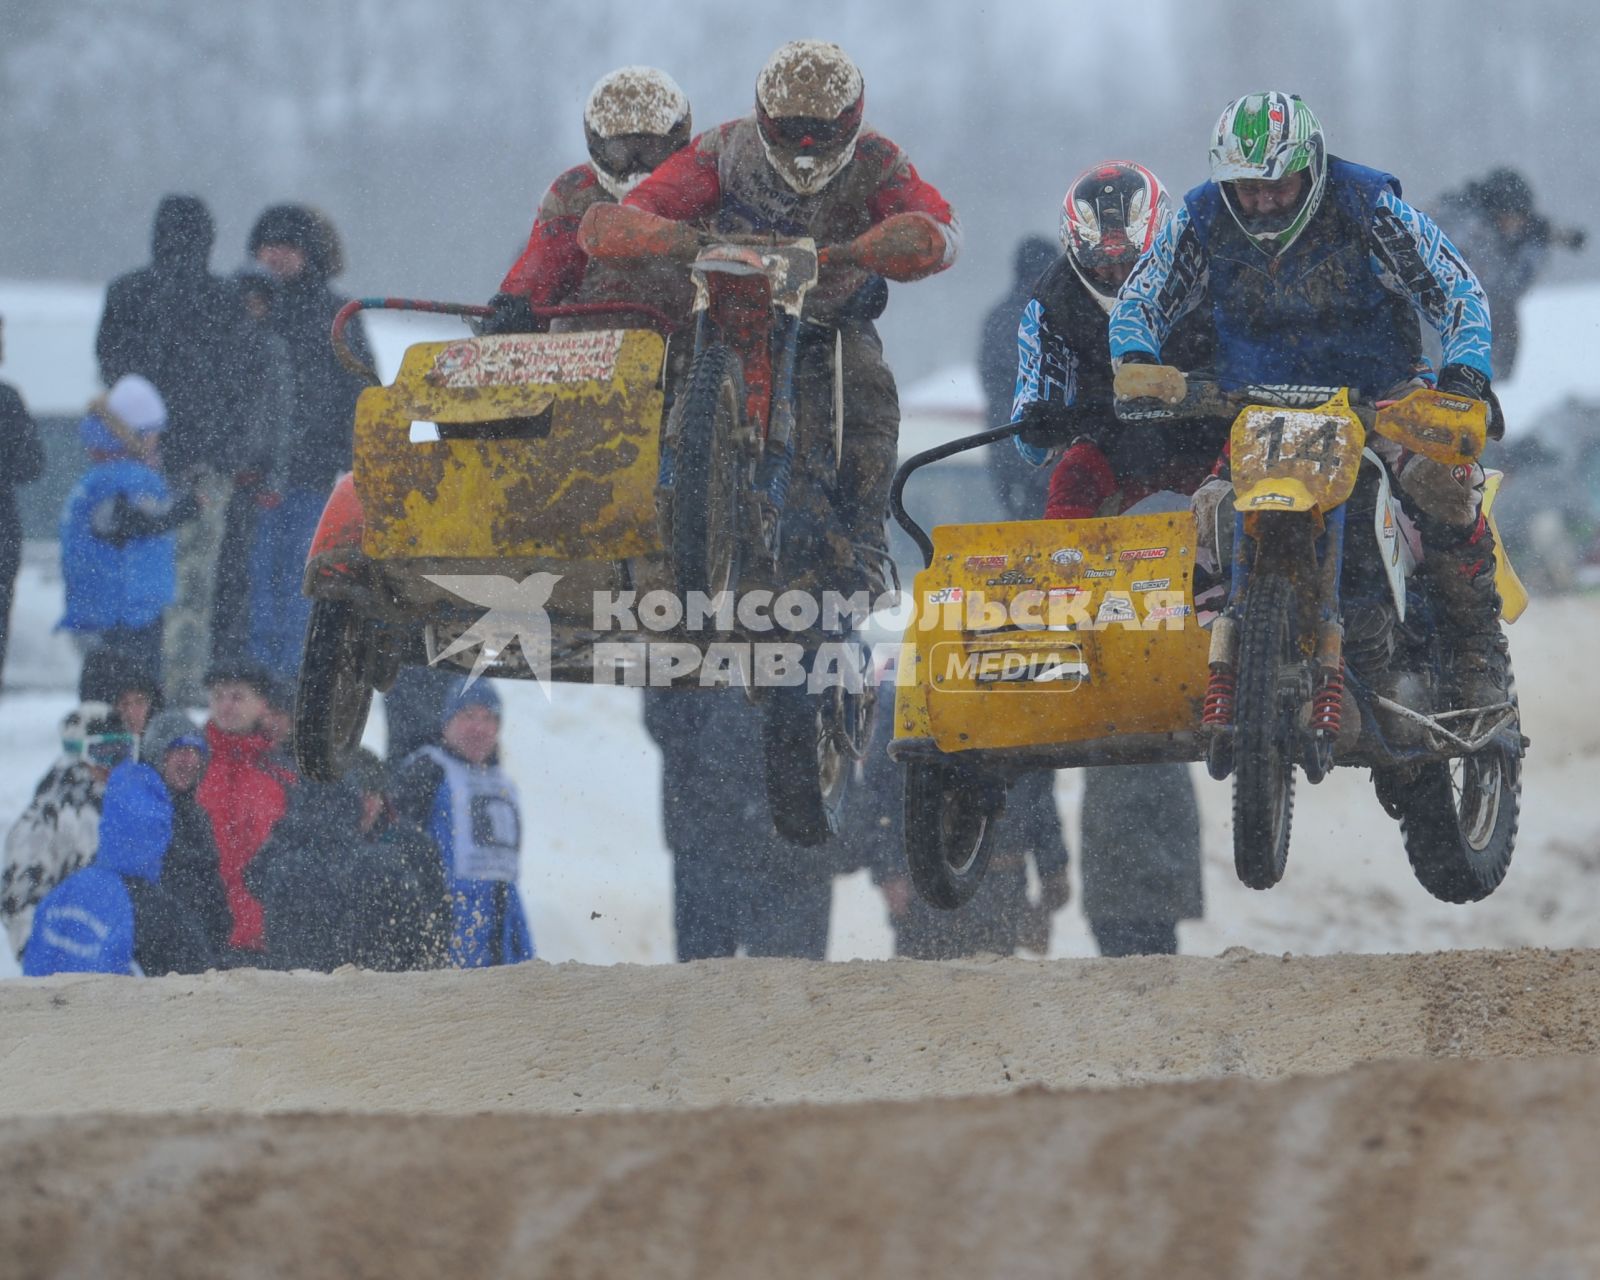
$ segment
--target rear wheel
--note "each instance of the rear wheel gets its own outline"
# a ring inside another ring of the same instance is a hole
[[[1272,572],[1257,572],[1250,581],[1241,625],[1234,740],[1233,838],[1236,871],[1243,884],[1255,889],[1269,889],[1281,879],[1286,863],[1292,819],[1297,708],[1292,683],[1298,662],[1295,646],[1295,594],[1292,582]]]
[[[673,406],[675,422],[671,551],[679,592],[699,591],[711,596],[731,588],[735,580],[739,494],[736,440],[743,397],[739,361],[726,346],[709,346],[693,363],[686,384]]]
[[[1400,821],[1402,836],[1415,876],[1432,896],[1451,903],[1481,901],[1496,889],[1507,874],[1514,850],[1520,810],[1520,757],[1511,747],[1495,744],[1469,756],[1425,765],[1408,785],[1391,789],[1392,811]]]
[[[294,751],[299,771],[312,781],[331,782],[341,777],[361,739],[374,695],[370,675],[375,662],[367,623],[349,601],[315,600],[308,623],[294,710]]]
[[[913,760],[906,765],[904,834],[909,873],[920,896],[931,905],[945,910],[960,907],[972,897],[983,880],[991,855],[990,831],[1004,803],[1003,785],[941,760]]]

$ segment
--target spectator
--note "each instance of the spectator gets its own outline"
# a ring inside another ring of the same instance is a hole
[[[272,677],[266,681],[264,697],[265,706],[259,722],[259,729],[267,737],[271,751],[271,760],[290,772],[294,771],[292,743],[294,708],[297,689],[297,682],[292,678]]]
[[[1021,239],[1013,255],[1013,281],[1003,299],[986,315],[980,337],[979,372],[985,403],[985,429],[1011,422],[1017,379],[1017,332],[1024,308],[1033,296],[1033,288],[1039,276],[1054,262],[1058,252],[1052,241],[1037,235]],[[1009,439],[984,449],[991,480],[1007,519],[1030,520],[1043,508],[1048,479],[1023,459]]]
[[[1178,921],[1203,915],[1202,870],[1197,803],[1187,764],[1090,768],[1085,770],[1081,818],[1081,848],[1084,912],[1101,955],[1176,954]]]
[[[44,460],[42,445],[36,426],[17,390],[0,381],[0,674],[3,670],[8,646],[9,623],[15,584],[21,562],[22,534],[16,498],[16,489],[37,480],[43,470]],[[3,345],[0,345],[0,360],[3,360]]]
[[[160,201],[154,218],[150,264],[112,281],[96,341],[102,378],[108,386],[128,374],[141,374],[157,387],[170,413],[172,430],[165,456],[169,473],[200,499],[199,518],[184,528],[177,541],[176,604],[165,622],[166,689],[173,704],[196,703],[209,654],[207,635],[217,563],[241,423],[243,309],[236,289],[208,269],[216,231],[207,205],[193,195],[168,195]]]
[[[450,959],[451,906],[440,853],[420,828],[398,818],[389,802],[389,773],[375,755],[361,749],[340,783],[304,783],[294,791],[288,812],[246,871],[246,884],[263,905],[268,952],[273,967],[329,972],[345,963],[376,970],[396,971],[443,967]]]
[[[79,677],[78,695],[80,703],[106,703],[114,710],[127,732],[136,736],[144,733],[151,718],[162,709],[163,701],[160,683],[154,672],[136,659],[109,648],[97,647],[85,655]]]
[[[234,475],[225,521],[211,621],[211,654],[213,662],[237,661],[249,652],[250,559],[260,514],[280,504],[286,485],[288,458],[285,449],[294,412],[294,375],[287,343],[272,327],[271,314],[277,286],[274,275],[254,259],[234,275],[247,315],[244,337],[245,400],[242,431],[236,454],[243,462]]]
[[[158,468],[160,437],[167,424],[166,410],[153,384],[138,375],[126,375],[93,404],[80,425],[80,438],[92,462],[67,499],[60,523],[61,559],[67,611],[60,624],[85,651],[97,643],[131,656],[156,672],[160,671],[163,617],[175,593],[175,528],[194,515],[198,504],[192,495],[174,500]]]
[[[332,291],[327,282],[343,270],[342,252],[336,232],[325,217],[303,205],[286,204],[270,207],[259,217],[247,241],[250,253],[277,280],[269,325],[287,349],[294,383],[293,412],[277,440],[277,457],[283,458],[281,499],[261,511],[252,552],[250,646],[253,656],[275,674],[289,676],[297,672],[310,603],[300,591],[304,565],[322,508],[337,476],[351,467],[354,408],[364,382],[339,363],[328,339],[331,322],[346,299]],[[347,341],[361,360],[372,363],[359,318],[346,329]]]
[[[1558,228],[1536,210],[1531,186],[1522,174],[1503,166],[1441,198],[1437,219],[1468,264],[1488,298],[1493,324],[1491,363],[1497,385],[1513,374],[1519,343],[1519,304],[1548,260],[1552,246],[1581,251],[1587,238],[1584,230]]]
[[[140,759],[158,771],[173,809],[172,835],[159,882],[178,904],[191,913],[206,937],[209,952],[219,959],[226,954],[233,924],[210,817],[197,803],[195,792],[205,772],[209,750],[205,733],[182,711],[168,711],[154,717],[140,742]]]
[[[4,848],[4,869],[0,873],[0,912],[13,953],[21,957],[37,906],[51,889],[93,859],[97,845],[103,795],[111,767],[132,755],[133,741],[111,707],[102,703],[84,703],[65,718],[61,730],[62,753],[37,786],[31,803],[8,832]]]
[[[440,851],[449,884],[452,907],[450,963],[460,968],[516,963],[534,958],[533,940],[518,888],[522,817],[516,787],[499,766],[500,698],[489,680],[461,681],[443,705],[438,742],[421,749],[404,767],[396,795],[403,817],[426,831]]]
[[[433,666],[403,666],[392,688],[383,695],[384,716],[387,729],[386,759],[392,766],[398,764],[435,739],[444,701],[459,683],[460,674],[447,664]]]
[[[211,954],[198,923],[161,886],[162,866],[172,834],[172,807],[159,775],[149,765],[130,761],[115,768],[107,784],[98,851],[93,864],[75,872],[50,891],[40,905],[23,956],[23,974],[36,977],[63,972],[94,972],[138,975],[202,971],[211,965]]]
[[[232,919],[229,945],[246,961],[259,961],[264,945],[261,907],[244,883],[243,873],[285,811],[293,775],[269,759],[273,744],[260,728],[271,678],[253,664],[243,662],[215,667],[207,676],[211,718],[204,729],[210,757],[195,798],[210,818]]]
[[[760,716],[740,691],[645,690],[645,727],[662,752],[662,818],[666,843],[673,854],[676,949],[680,962],[735,954],[742,948],[748,956],[792,956],[820,961],[825,958],[832,902],[833,848],[807,849],[792,845],[776,834],[763,786],[749,776],[750,761],[761,759]]]

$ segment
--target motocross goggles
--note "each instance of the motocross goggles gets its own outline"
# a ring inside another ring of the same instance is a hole
[[[591,147],[592,157],[596,164],[611,174],[621,177],[651,173],[683,145],[685,140],[675,132],[667,135],[651,134],[626,134],[604,139],[596,139]]]
[[[863,100],[859,97],[853,105],[837,117],[772,116],[758,105],[757,122],[763,137],[769,147],[793,154],[827,154],[838,151],[850,145],[860,131],[863,115]]]

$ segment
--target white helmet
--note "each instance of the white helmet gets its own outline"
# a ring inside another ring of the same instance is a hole
[[[851,161],[862,125],[865,83],[857,66],[839,46],[824,41],[800,40],[783,45],[769,59],[756,79],[756,114],[765,157],[788,186],[803,195],[821,190]]]
[[[603,76],[591,91],[584,112],[585,135],[596,176],[607,191],[619,201],[672,154],[689,142],[692,124],[689,100],[672,77],[655,68],[629,65]]]

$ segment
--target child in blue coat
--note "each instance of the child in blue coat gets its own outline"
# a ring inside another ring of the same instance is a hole
[[[85,651],[98,643],[137,659],[148,669],[159,673],[163,614],[176,595],[175,528],[199,510],[193,496],[174,499],[159,469],[159,438],[167,423],[166,406],[154,385],[140,375],[126,375],[92,405],[79,427],[91,464],[69,496],[60,523],[62,569],[66,595],[66,613],[58,626],[72,633]]]
[[[64,879],[40,902],[23,956],[23,972],[28,977],[67,972],[130,974],[195,973],[214,963],[211,948],[198,919],[159,884],[173,829],[173,805],[159,773],[147,763],[129,762],[115,767],[107,782],[94,862]]]

